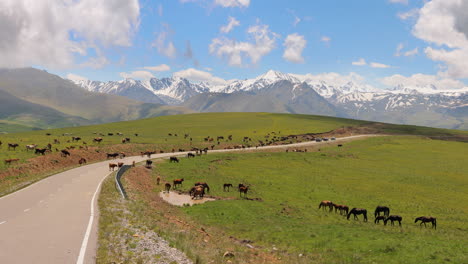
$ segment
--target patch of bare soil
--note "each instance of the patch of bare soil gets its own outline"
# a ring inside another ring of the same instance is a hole
[[[180,192],[176,192],[172,191],[168,192],[163,191],[161,192],[160,193],[160,197],[166,202],[176,206],[190,206],[196,204],[202,204],[209,201],[215,201],[216,199],[208,197],[204,197],[199,199],[192,199],[192,197],[188,194]]]

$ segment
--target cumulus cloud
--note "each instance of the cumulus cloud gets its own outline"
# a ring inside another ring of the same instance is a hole
[[[145,71],[132,71],[134,72],[125,73],[127,72],[122,72],[119,74],[122,78],[129,79],[134,79],[145,80],[150,79],[155,77],[151,72]]]
[[[1,0],[0,5],[0,67],[21,67],[33,65],[40,65],[55,68],[63,68],[76,66],[75,58],[82,58],[89,54],[100,53],[101,48],[111,46],[130,46],[133,34],[138,28],[139,24],[140,8],[138,0],[108,0],[104,1],[84,0],[69,1],[57,0],[42,1],[26,0]],[[100,59],[101,63],[106,60]]]
[[[396,15],[402,20],[407,20],[412,18],[416,18],[417,17],[419,13],[419,9],[412,9],[406,12],[400,12]]]
[[[357,61],[352,62],[352,65],[359,66],[363,66],[367,65],[367,63],[365,59],[361,58]]]
[[[375,62],[371,62],[369,65],[373,68],[389,68],[392,66],[384,64]]]
[[[156,38],[152,44],[152,47],[155,47],[159,53],[165,56],[170,58],[174,58],[176,55],[177,51],[172,40],[171,41],[170,37],[172,33],[168,24],[162,24],[162,31],[156,34]]]
[[[66,78],[70,80],[77,81],[84,81],[88,80],[87,78],[76,74],[70,73],[66,75]]]
[[[233,17],[229,17],[228,20],[228,24],[224,26],[221,27],[220,30],[223,33],[228,33],[235,27],[240,25],[240,22]]]
[[[413,50],[403,51],[404,47],[404,44],[400,43],[401,44],[398,44],[396,51],[394,55],[397,57],[403,56],[408,57],[414,56],[418,54],[419,52],[419,48],[411,49]]]
[[[401,85],[406,86],[419,87],[423,87],[430,86],[434,85],[437,89],[444,90],[460,89],[465,87],[464,83],[460,81],[454,79],[441,77],[441,76],[430,75],[420,74],[415,74],[408,77],[401,75],[397,74],[383,78],[381,81],[384,85],[391,87],[395,87]]]
[[[171,69],[170,66],[169,66],[165,64],[160,64],[162,65],[152,66],[146,66],[141,68],[143,69],[155,72],[160,72],[169,71]]]
[[[248,7],[250,3],[250,0],[216,0],[213,2],[217,5],[224,7]]]
[[[241,42],[226,38],[227,37],[214,38],[209,46],[209,52],[221,58],[226,58],[231,66],[244,66],[243,62],[245,58],[250,58],[251,63],[255,64],[264,56],[269,53],[275,48],[278,35],[269,29],[268,25],[256,25],[248,28],[247,32],[252,41],[250,42]]]
[[[226,80],[223,79],[212,75],[211,73],[199,70],[192,68],[187,69],[183,70],[173,73],[173,76],[187,79],[191,81],[198,82],[206,82],[215,85],[225,85],[227,84]]]
[[[427,57],[435,61],[439,61],[443,63],[442,71],[438,74],[453,78],[468,78],[468,16],[465,14],[468,9],[468,1],[452,0],[433,0],[426,3],[419,11],[419,16],[413,28],[413,34],[417,37],[425,41],[440,46],[436,48],[429,46],[424,50]]]
[[[290,62],[297,63],[303,63],[304,61],[303,57],[302,56],[303,49],[305,48],[307,42],[303,36],[296,33],[287,36],[283,44],[286,48],[283,54],[283,58]]]

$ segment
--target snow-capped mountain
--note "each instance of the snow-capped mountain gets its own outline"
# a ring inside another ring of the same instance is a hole
[[[225,93],[230,93],[242,91],[257,91],[266,88],[271,85],[277,82],[282,81],[288,81],[292,83],[301,83],[298,79],[291,75],[271,70],[264,74],[257,77],[253,79],[239,80],[234,81],[219,91]]]

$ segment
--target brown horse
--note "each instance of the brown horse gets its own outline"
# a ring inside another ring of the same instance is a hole
[[[318,210],[319,209],[323,207],[323,209],[324,211],[326,207],[328,207],[330,212],[333,210],[333,204],[334,206],[333,202],[326,200],[324,200],[320,202]]]
[[[93,141],[93,142],[97,143],[101,143],[103,140],[103,138],[99,137],[98,138],[94,138]]]
[[[353,214],[355,220],[358,220],[357,215],[363,214],[364,218],[364,220],[366,223],[368,219],[367,218],[367,210],[362,208],[354,208],[348,213],[347,218],[349,220],[351,214]]]
[[[423,216],[416,218],[414,222],[417,223],[419,221],[421,221],[420,226],[423,224],[425,225],[426,228],[426,223],[430,222],[431,224],[432,222],[432,228],[436,229],[436,218],[434,217],[430,217]]]
[[[171,184],[169,183],[165,183],[165,190],[166,192],[170,192],[171,186]]]
[[[385,218],[387,217],[383,216],[377,216],[374,221],[375,224],[378,224],[380,221],[384,221],[385,223]]]
[[[340,215],[347,215],[349,210],[349,207],[345,205],[343,205],[333,204],[333,205],[335,209],[335,213],[340,212]]]
[[[122,168],[124,164],[123,162],[118,162],[118,168]]]
[[[385,206],[377,206],[374,213],[375,217],[380,216],[380,213],[383,212],[384,216],[388,217],[390,212],[390,211],[389,207]]]
[[[5,159],[4,161],[6,165],[10,165],[12,162],[16,162],[20,160],[17,158],[13,159]]]
[[[61,155],[62,157],[66,157],[71,155],[69,151],[64,149],[65,150],[61,150]]]
[[[173,180],[173,188],[175,189],[178,185],[182,185],[182,184],[184,180],[183,178],[181,179],[177,179]]]
[[[160,185],[160,180],[161,180],[160,176],[157,176],[156,183],[157,181],[157,185]]]
[[[87,163],[87,160],[84,158],[82,158],[78,161],[79,165],[82,165]]]
[[[192,197],[192,199],[196,199],[194,198],[198,197],[202,199],[205,193],[205,189],[203,185],[199,185],[191,188],[189,192]]]
[[[229,183],[225,183],[224,185],[223,183],[223,191],[226,191],[227,188],[228,193],[231,186],[232,188],[233,186],[233,185]]]
[[[244,194],[244,198],[246,198],[247,193],[249,189],[249,186],[241,186],[240,188],[239,186],[239,191],[240,197],[242,197],[242,193]]]
[[[207,191],[209,194],[210,190],[209,185],[205,182],[198,182],[193,185],[198,186],[203,186]]]
[[[387,217],[384,221],[384,224],[385,226],[390,219],[391,222],[392,227],[394,225],[394,221],[398,221],[399,222],[399,226],[401,226],[402,217],[398,215],[391,215]]]
[[[109,163],[109,171],[114,171],[117,166],[118,168],[118,164],[113,163]]]

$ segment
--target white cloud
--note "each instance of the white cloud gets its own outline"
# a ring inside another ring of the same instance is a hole
[[[76,66],[75,59],[99,52],[103,47],[114,46],[130,46],[133,34],[139,27],[140,6],[138,0],[95,1],[91,0],[72,1],[54,0],[45,1],[23,0],[1,0],[0,5],[0,67],[21,67],[35,65],[40,65],[53,68],[64,68]]]
[[[221,27],[220,30],[223,33],[228,33],[235,27],[240,25],[240,22],[233,17],[229,17],[228,20],[228,24],[224,26]]]
[[[214,3],[223,7],[248,7],[250,3],[250,0],[215,0]]]
[[[407,20],[411,18],[416,18],[419,14],[419,9],[412,9],[406,12],[400,12],[396,15],[402,20]]]
[[[191,81],[198,82],[206,82],[215,85],[225,85],[227,84],[226,80],[223,79],[212,75],[211,73],[203,71],[198,70],[193,68],[189,68],[184,70],[173,73],[173,76],[178,77],[185,78]]]
[[[305,48],[307,42],[303,36],[296,33],[287,36],[283,44],[286,48],[283,54],[283,58],[290,62],[298,63],[302,63],[305,61],[304,60],[302,56],[303,49]]]
[[[160,64],[162,65],[152,66],[146,66],[141,68],[143,69],[155,72],[160,72],[169,71],[171,69],[170,66],[169,66],[165,64]]]
[[[321,39],[322,42],[329,43],[331,40],[331,38],[327,36],[323,36]]]
[[[398,45],[396,51],[394,55],[394,56],[398,57],[402,56],[409,57],[417,55],[419,52],[419,48],[416,48],[412,50],[410,50],[403,52],[404,46],[405,45],[401,43],[399,44]]]
[[[254,42],[240,42],[223,37],[213,39],[209,47],[209,52],[221,58],[225,57],[230,65],[235,66],[244,66],[243,61],[246,57],[250,59],[251,63],[255,64],[264,56],[269,53],[275,48],[278,35],[269,29],[268,25],[257,25],[249,27],[247,31],[248,35]]]
[[[176,55],[177,51],[172,40],[170,40],[170,36],[172,33],[170,29],[168,24],[162,24],[162,31],[156,34],[157,36],[153,43],[152,42],[152,47],[156,47],[159,53],[165,56],[170,58],[174,58]]]
[[[375,62],[371,62],[370,65],[373,68],[390,68],[391,66],[384,64]]]
[[[155,77],[151,72],[145,71],[134,71],[129,73],[123,72],[122,71],[119,75],[123,78],[128,79],[136,79],[145,80],[150,79]]]
[[[408,77],[397,74],[381,79],[382,83],[390,87],[395,87],[401,85],[405,86],[420,87],[425,87],[433,85],[439,90],[443,90],[460,89],[465,87],[464,83],[460,81],[454,79],[441,77],[441,76],[430,75],[420,74],[415,74]]]
[[[468,16],[465,14],[468,9],[468,1],[454,0],[433,0],[425,3],[419,12],[419,17],[413,28],[413,34],[417,37],[425,41],[443,47],[426,47],[425,52],[427,57],[435,61],[439,61],[443,63],[442,71],[438,74],[453,78],[468,78]]]
[[[365,59],[361,58],[357,61],[352,62],[352,65],[359,66],[363,66],[367,65],[367,63]]]
[[[408,0],[389,0],[390,3],[396,3],[403,4],[407,5],[408,4]]]
[[[66,78],[70,80],[77,81],[84,81],[88,80],[87,78],[76,74],[70,73],[66,75]]]

